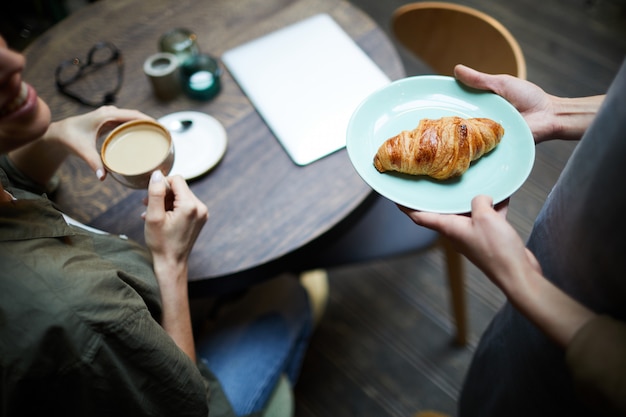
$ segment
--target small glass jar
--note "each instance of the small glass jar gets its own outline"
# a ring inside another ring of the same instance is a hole
[[[217,60],[208,54],[198,54],[185,61],[180,67],[180,74],[183,91],[191,98],[198,100],[208,100],[216,96],[221,89],[221,81],[220,83],[221,70]]]
[[[189,30],[184,28],[176,28],[162,35],[159,41],[159,48],[161,52],[167,52],[176,55],[182,65],[185,61],[189,58],[200,53],[199,47],[198,47],[196,34]]]

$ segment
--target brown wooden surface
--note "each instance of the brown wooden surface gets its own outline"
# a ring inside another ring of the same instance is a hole
[[[84,57],[92,44],[104,40],[114,43],[122,52],[125,60],[124,81],[116,103],[120,107],[138,109],[156,118],[175,111],[192,110],[206,112],[220,121],[228,132],[228,149],[221,163],[205,176],[190,183],[192,189],[209,208],[210,218],[198,240],[190,261],[190,279],[194,280],[225,275],[255,267],[290,253],[328,230],[352,211],[371,192],[354,171],[344,150],[304,167],[297,167],[283,150],[253,107],[226,70],[222,77],[222,93],[211,102],[192,101],[182,96],[168,103],[158,102],[142,69],[144,60],[157,51],[158,38],[165,32],[176,27],[186,27],[196,32],[201,50],[218,57],[226,50],[259,36],[318,13],[329,13],[393,80],[404,75],[401,62],[388,38],[369,17],[347,2],[332,0],[160,0],[147,2],[142,0],[102,0],[80,10],[45,33],[25,50],[29,63],[24,75],[51,107],[55,120],[92,110],[70,100],[56,91],[54,84],[54,69],[61,61],[75,56]],[[109,178],[101,184],[83,161],[74,158],[67,161],[60,173],[61,183],[55,198],[62,209],[79,220],[111,232],[124,234],[143,242],[142,202],[145,192],[127,189]]]

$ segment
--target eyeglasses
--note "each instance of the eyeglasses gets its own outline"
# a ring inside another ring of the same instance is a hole
[[[115,103],[116,95],[121,87],[123,76],[123,61],[122,54],[116,46],[108,42],[98,42],[89,51],[85,63],[78,58],[62,62],[56,69],[55,75],[56,85],[59,91],[65,95],[83,104],[95,107]],[[102,91],[102,84],[109,84],[113,88]],[[98,70],[98,77],[92,76]],[[92,98],[84,98],[90,94]]]

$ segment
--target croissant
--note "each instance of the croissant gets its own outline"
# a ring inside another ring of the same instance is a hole
[[[412,175],[426,175],[439,180],[443,180],[461,175],[468,169],[471,162],[476,160],[496,147],[499,143],[504,133],[504,129],[499,123],[487,118],[474,118],[466,119],[454,116],[434,120],[430,119],[422,119],[416,128],[410,131],[404,131],[397,135],[386,140],[379,148],[374,158],[374,166],[379,172],[394,171]]]

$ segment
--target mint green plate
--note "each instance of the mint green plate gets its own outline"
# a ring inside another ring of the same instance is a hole
[[[349,157],[356,170],[365,182],[381,195],[399,204],[416,210],[443,213],[466,213],[471,211],[471,201],[476,195],[483,194],[490,195],[497,204],[510,196],[524,183],[531,171],[535,155],[535,146],[531,131],[520,113],[508,102],[496,94],[467,88],[451,77],[439,76],[416,76],[395,81],[369,95],[355,110],[348,125],[346,144]],[[434,119],[454,115],[466,118],[487,117],[500,123],[506,129],[500,143],[494,150],[473,163],[461,177],[443,181],[435,180],[425,176],[413,176],[395,173],[379,173],[373,165],[373,158],[382,143],[402,131],[414,129],[422,118]]]

